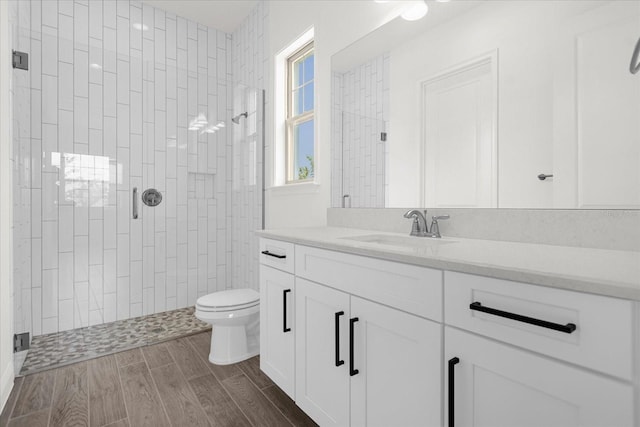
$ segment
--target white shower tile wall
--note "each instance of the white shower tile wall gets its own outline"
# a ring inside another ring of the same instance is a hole
[[[385,53],[344,73],[334,72],[332,78],[332,207],[342,207],[342,195],[350,195],[344,201],[346,207],[384,207],[388,185],[385,176],[387,169],[389,136],[383,139],[382,134],[387,132],[389,109],[389,54]]]
[[[232,283],[234,288],[250,288],[258,290],[258,239],[254,231],[262,228],[263,186],[262,166],[263,162],[262,142],[264,137],[263,132],[263,98],[262,91],[266,86],[269,76],[268,40],[267,36],[268,2],[261,1],[251,12],[233,33],[232,63],[234,82],[234,116],[246,111],[248,116],[233,127],[232,137],[234,146],[233,163],[233,184],[231,203],[234,214],[231,219],[233,235],[232,244]]]
[[[13,70],[14,90],[15,212],[15,286],[16,293],[15,330],[36,335],[89,326],[193,305],[199,296],[228,287],[231,274],[231,198],[233,149],[229,125],[207,133],[205,127],[230,120],[233,105],[232,36],[135,1],[60,1],[22,0],[13,2],[18,17],[13,21],[20,50],[29,52],[30,71]],[[146,207],[138,199],[139,219],[132,219],[132,191],[135,186],[140,194],[149,187],[160,190],[164,200],[157,208]],[[207,187],[205,191],[189,191],[190,180]]]

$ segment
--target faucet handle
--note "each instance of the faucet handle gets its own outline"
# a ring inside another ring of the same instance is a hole
[[[450,216],[448,215],[441,215],[439,216],[432,216],[431,233],[432,237],[439,238],[441,238],[441,236],[439,228],[438,220],[446,220],[450,218]]]

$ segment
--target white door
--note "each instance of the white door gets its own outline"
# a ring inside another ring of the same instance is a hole
[[[260,309],[260,367],[280,388],[292,398],[294,398],[294,333],[293,329],[294,319],[294,275],[260,264],[260,296],[261,300]]]
[[[349,362],[348,358],[349,298],[348,294],[298,278],[296,278],[296,319],[295,323],[296,345],[296,404],[321,426],[349,426]]]
[[[460,65],[422,82],[423,158],[423,170],[424,206],[443,207],[497,207],[497,51]]]
[[[588,427],[629,427],[633,425],[633,389],[630,385],[538,355],[449,327],[445,327],[445,419],[448,425],[483,427]],[[448,417],[451,403],[455,417],[452,424]],[[449,381],[453,381],[453,398],[449,394]]]
[[[434,322],[356,297],[351,297],[351,308],[352,318],[359,318],[354,325],[355,338],[354,347],[354,368],[358,370],[357,374],[351,377],[351,426],[378,426],[382,427],[395,426],[411,427],[416,426],[441,426],[441,346],[442,326]]]
[[[616,1],[597,8],[572,19],[564,25],[555,45],[556,71],[554,86],[555,95],[554,134],[554,208],[617,208],[640,209],[640,74],[633,75],[629,70],[632,53],[640,35],[640,1]]]

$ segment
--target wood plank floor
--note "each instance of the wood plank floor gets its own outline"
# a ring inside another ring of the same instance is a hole
[[[131,350],[27,376],[16,380],[13,391],[0,417],[0,425],[10,427],[24,426],[33,427],[76,426],[108,427],[171,426],[179,427],[188,426],[232,427],[239,426],[317,426],[314,422],[259,369],[259,356],[234,365],[217,366],[208,362],[210,331],[156,345]]]

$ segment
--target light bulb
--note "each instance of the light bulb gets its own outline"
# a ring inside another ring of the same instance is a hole
[[[414,21],[422,18],[426,15],[428,11],[428,7],[424,0],[418,0],[416,1],[412,1],[403,12],[401,15],[402,18],[408,21]]]

